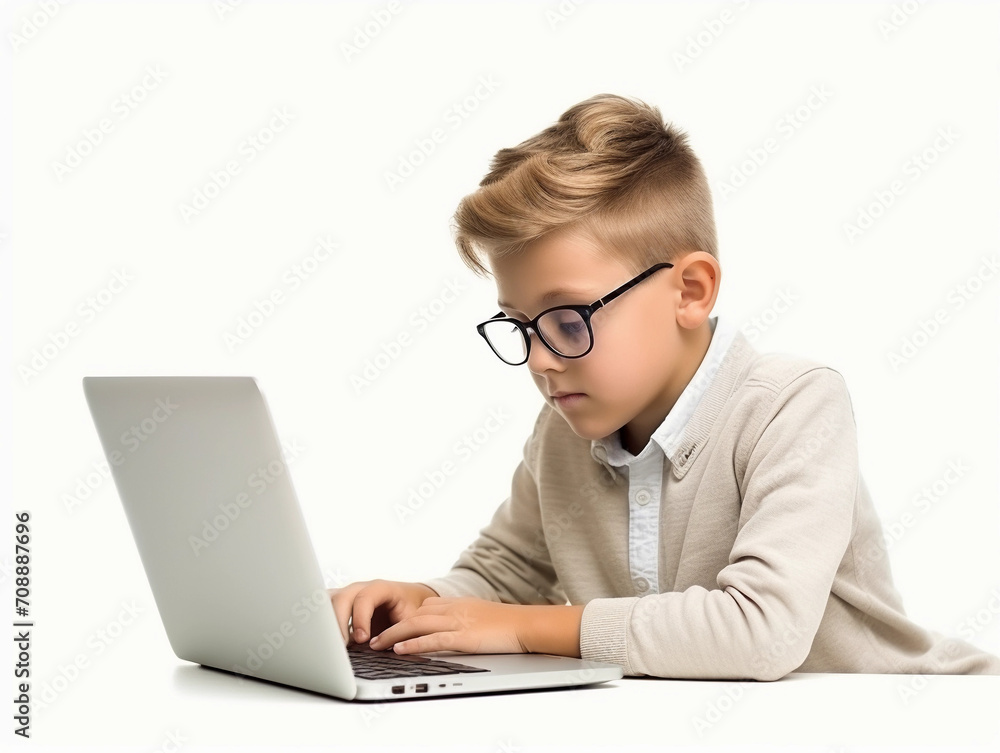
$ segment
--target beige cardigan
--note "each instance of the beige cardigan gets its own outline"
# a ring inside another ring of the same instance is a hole
[[[512,603],[585,604],[579,645],[582,657],[620,664],[626,674],[684,678],[777,679],[792,671],[894,673],[1000,673],[1000,660],[966,643],[928,632],[908,620],[892,580],[880,522],[860,472],[853,407],[843,378],[836,370],[806,360],[757,352],[739,332],[686,427],[675,464],[666,459],[660,519],[659,594],[636,597],[628,564],[628,481],[608,465],[597,444],[580,437],[547,405],[542,408],[513,477],[511,495],[446,577],[422,581],[443,596],[471,596]]]

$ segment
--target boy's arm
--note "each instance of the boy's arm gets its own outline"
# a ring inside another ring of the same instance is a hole
[[[583,605],[534,605],[504,604],[472,597],[452,598],[431,597],[424,600],[411,616],[393,625],[372,639],[371,646],[378,650],[391,649],[402,654],[421,653],[445,650],[469,653],[543,653],[580,657],[579,632]]]
[[[532,469],[535,463],[535,437],[548,411],[546,405],[541,411],[534,430],[524,446],[524,458],[514,471],[510,496],[502,503],[474,543],[465,550],[446,577],[425,579],[419,584],[440,595],[426,599],[406,618],[392,625],[373,639],[372,647],[381,650],[393,647],[399,654],[445,650],[479,653],[535,652],[579,656],[579,635],[583,606],[566,606],[566,596],[558,582],[544,538],[537,487]]]
[[[776,679],[795,669],[805,660],[829,600],[832,584],[851,537],[859,478],[856,430],[850,399],[840,373],[821,367],[799,377],[776,394],[769,412],[748,438],[739,527],[727,566],[717,574],[717,589],[696,588],[641,597],[595,599],[587,604],[581,624],[581,651],[584,658],[621,664],[627,673],[683,678]]]
[[[514,604],[565,604],[567,599],[559,583],[544,539],[537,485],[533,473],[536,434],[547,412],[543,407],[532,434],[525,443],[522,460],[514,471],[510,495],[495,512],[490,523],[482,529],[476,541],[461,554],[447,576],[420,581],[444,597],[474,596],[483,599]]]

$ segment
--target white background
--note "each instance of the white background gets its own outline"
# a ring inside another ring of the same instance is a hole
[[[225,12],[211,3],[68,3],[46,13],[38,2],[6,6],[1,57],[12,69],[12,147],[0,233],[12,359],[3,458],[12,481],[11,509],[32,512],[36,676],[49,679],[132,599],[147,610],[103,656],[124,656],[145,641],[169,652],[113,483],[91,474],[101,454],[79,381],[88,374],[246,374],[258,377],[282,436],[306,448],[291,470],[329,585],[376,577],[415,580],[444,573],[502,500],[541,401],[526,371],[501,365],[473,329],[496,310],[494,286],[461,266],[449,233],[450,216],[461,197],[475,189],[494,153],[543,129],[572,104],[603,91],[639,97],[687,132],[715,191],[723,283],[715,314],[737,321],[759,350],[807,355],[842,372],[852,394],[864,477],[890,536],[893,572],[910,616],[927,626],[1000,653],[1000,615],[982,611],[1000,586],[998,282],[994,273],[959,310],[954,303],[957,287],[997,262],[999,10],[996,3],[400,3],[269,3],[250,0]],[[287,297],[248,340],[230,349],[224,337],[276,287]],[[459,470],[412,514],[399,518],[411,490],[450,460]],[[180,211],[232,159],[239,173],[189,222]],[[283,280],[328,235],[339,249],[294,291]],[[844,231],[896,179],[905,188],[859,238]],[[366,387],[351,382],[400,334],[412,342]],[[268,125],[276,108],[292,115],[288,125],[249,161],[245,140]],[[111,131],[62,179],[55,170],[106,117]],[[493,410],[507,417],[466,462],[454,447],[483,426]],[[122,270],[132,280],[90,319],[80,312]],[[75,322],[80,332],[28,377],[34,354]],[[951,463],[968,469],[929,505],[916,503],[922,489],[943,479]],[[898,368],[887,357],[915,335],[922,346]],[[2,545],[4,600],[11,589],[12,545]],[[948,319],[930,339],[917,333],[939,308]],[[770,138],[777,147],[760,166],[744,162]],[[420,162],[399,185],[386,180],[403,162]],[[67,739],[100,742],[101,721]],[[428,156],[417,150],[437,127],[444,133]],[[724,195],[735,169],[747,175],[741,188]],[[927,151],[934,163],[915,173],[912,158]],[[122,119],[120,96],[143,97]],[[772,305],[782,296],[795,302],[778,315]],[[87,693],[84,675],[64,695]],[[462,290],[453,302],[441,297],[449,285]],[[955,135],[934,147],[939,128]]]

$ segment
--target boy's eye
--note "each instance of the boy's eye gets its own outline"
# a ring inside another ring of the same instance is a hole
[[[560,353],[566,355],[578,355],[586,350],[590,340],[586,322],[579,313],[571,309],[557,309],[544,316],[539,323],[542,335],[550,346]]]

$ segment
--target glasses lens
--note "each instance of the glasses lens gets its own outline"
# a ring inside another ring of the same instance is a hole
[[[527,346],[525,339],[520,329],[510,322],[506,321],[491,321],[484,324],[483,331],[490,344],[500,358],[510,364],[520,364],[526,360]]]
[[[564,356],[579,356],[587,352],[591,345],[591,335],[587,323],[577,311],[570,309],[557,309],[546,314],[539,320],[538,325],[542,337],[555,351]]]

